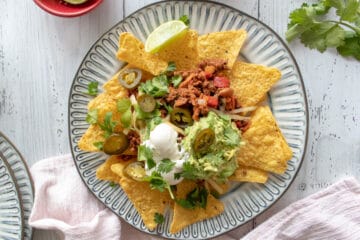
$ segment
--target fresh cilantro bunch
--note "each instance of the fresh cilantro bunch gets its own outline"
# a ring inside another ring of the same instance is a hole
[[[304,45],[312,49],[316,49],[321,52],[323,52],[328,48],[334,47],[343,56],[351,56],[360,61],[360,4],[359,0],[322,0],[315,4],[309,5],[305,3],[299,8],[290,13],[290,21],[286,35],[286,39],[290,42],[298,37]],[[327,14],[331,9],[335,9],[338,17],[337,19],[332,19],[326,18]]]

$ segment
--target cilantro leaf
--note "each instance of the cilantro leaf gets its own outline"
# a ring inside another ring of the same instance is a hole
[[[158,224],[160,224],[164,222],[164,216],[161,214],[156,212],[154,215],[154,221]]]
[[[173,110],[173,108],[169,105],[165,103],[163,105],[165,109],[166,109],[168,113],[171,113]]]
[[[192,209],[195,208],[194,204],[191,202],[185,199],[176,199],[176,203],[178,204],[184,208],[188,209]]]
[[[151,189],[156,189],[162,192],[168,187],[170,188],[169,185],[163,178],[159,172],[153,171],[151,175],[152,176],[148,176],[144,177],[144,181],[148,181],[150,185]]]
[[[98,93],[98,84],[100,84],[96,81],[92,81],[94,82],[90,82],[88,85],[88,89],[86,90],[88,90],[86,94],[90,95],[91,96],[96,96]]]
[[[124,98],[123,99],[119,99],[117,103],[117,108],[118,112],[123,113],[127,111],[131,106],[131,102],[130,99]]]
[[[124,128],[129,128],[131,124],[132,113],[131,108],[131,103],[130,99],[124,98],[123,99],[119,99],[117,103],[117,108],[118,112],[122,113],[121,118],[120,120]]]
[[[146,161],[146,162],[148,169],[151,169],[155,167],[156,165],[155,161],[153,159],[153,155],[152,150],[144,145],[140,145],[139,147],[138,145],[138,160],[141,161]]]
[[[198,170],[189,163],[191,162],[185,161],[185,163],[183,165],[183,173],[182,171],[181,176],[185,178],[186,179],[193,180],[197,179],[197,172]]]
[[[357,0],[328,0],[326,1],[328,5],[328,6],[333,7],[336,9],[336,14],[341,17],[339,18],[342,20],[352,22],[356,21],[358,18],[359,1]]]
[[[172,170],[175,165],[175,162],[174,162],[169,159],[163,159],[160,163],[157,168],[158,171],[164,173],[168,173]]]
[[[183,22],[184,22],[185,25],[189,26],[190,25],[190,21],[188,16],[187,15],[183,15],[178,19]]]
[[[311,49],[315,48],[321,52],[323,52],[329,47],[333,47],[340,46],[344,43],[345,35],[345,31],[339,26],[335,23],[323,22],[325,23],[317,23],[312,27],[311,31],[307,31],[302,34],[301,39],[302,43],[306,46],[310,47]]]
[[[114,129],[115,125],[116,127],[117,122],[113,121],[112,122],[112,117],[113,113],[111,112],[107,112],[105,115],[104,122],[103,124],[99,124],[100,128],[104,131],[105,131],[105,135],[104,133],[105,138],[107,138],[113,133]]]
[[[98,120],[98,110],[96,109],[92,109],[94,110],[89,110],[86,117],[86,122],[90,124],[96,124]]]
[[[207,202],[208,193],[207,189],[201,186],[197,186],[197,187],[187,194],[186,199],[176,199],[176,203],[185,208],[189,209],[193,209],[196,207],[206,208]]]
[[[104,142],[100,141],[101,142],[94,142],[93,144],[97,149],[102,150],[103,150],[103,148]]]
[[[168,65],[165,71],[166,73],[175,71],[176,70],[176,66],[175,62],[171,61],[168,63]]]
[[[174,174],[174,178],[175,180],[179,180],[181,177],[181,173],[179,172]]]
[[[138,88],[140,92],[145,93],[151,96],[156,97],[161,97],[165,95],[169,92],[168,85],[168,79],[166,75],[162,74],[155,77],[150,80],[147,80],[147,81],[140,84],[139,88]]]
[[[170,81],[171,81],[171,82],[174,86],[176,88],[179,86],[182,81],[182,76],[180,75],[175,75],[177,76],[173,76]]]
[[[360,37],[357,37],[356,36],[349,38],[345,39],[345,43],[344,45],[337,48],[338,52],[343,56],[347,57],[348,56],[353,56],[358,60],[360,61]]]
[[[117,184],[115,182],[111,182],[110,181],[109,186],[113,188],[116,187]]]
[[[125,128],[129,128],[131,124],[131,121],[132,113],[130,108],[128,108],[121,116],[121,120],[120,118],[123,127]]]
[[[336,48],[341,55],[346,56],[352,56],[358,59],[357,48],[357,42],[353,38],[360,37],[360,4],[359,0],[322,0],[317,3],[312,5],[304,4],[299,8],[291,12],[289,16],[290,21],[288,25],[288,29],[286,33],[286,38],[288,42],[290,42],[299,37],[304,45],[312,49],[316,49],[321,52],[323,52],[329,48]],[[337,18],[325,16],[332,8],[336,10]]]
[[[172,199],[175,199],[172,189],[168,182],[166,182],[159,172],[155,171],[154,170],[150,176],[148,176],[144,177],[143,180],[149,182],[150,188],[152,189],[156,189],[162,192],[166,189],[167,189]]]

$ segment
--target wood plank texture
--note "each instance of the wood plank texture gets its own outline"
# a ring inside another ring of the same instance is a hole
[[[70,152],[67,126],[68,96],[73,77],[82,59],[92,44],[108,29],[127,15],[156,0],[104,0],[100,6],[89,14],[75,18],[62,18],[53,16],[41,10],[32,1],[14,0],[0,0],[0,130],[11,139],[25,157],[30,166],[40,159]],[[330,185],[342,177],[351,175],[360,179],[360,83],[358,73],[359,62],[339,56],[335,51],[328,51],[322,54],[308,49],[297,41],[289,45],[299,65],[305,84],[308,97],[310,123],[307,153],[302,167],[293,184],[281,199],[266,212],[242,227],[231,232],[227,236],[216,239],[238,239],[277,212],[293,202]],[[299,7],[303,1],[297,0],[290,1],[256,0],[217,0],[220,2],[238,9],[264,22],[276,31],[280,36],[284,37],[289,13],[295,8]],[[57,239],[55,232],[47,231],[35,231],[34,240]],[[140,232],[133,230],[138,237]]]

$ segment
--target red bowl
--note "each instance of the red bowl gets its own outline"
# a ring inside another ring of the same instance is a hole
[[[90,11],[99,5],[102,1],[103,0],[89,0],[86,2],[82,4],[77,5],[73,5],[65,2],[61,0],[34,0],[35,3],[44,10],[51,14],[58,16],[65,17],[74,17],[79,16],[86,13]]]

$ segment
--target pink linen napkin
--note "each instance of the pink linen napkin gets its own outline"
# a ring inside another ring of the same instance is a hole
[[[322,239],[360,239],[360,185],[355,178],[348,178],[334,184],[326,189],[305,198],[292,204],[272,217],[245,236],[242,240],[264,239],[264,237],[268,240],[276,239],[277,240],[299,240]]]
[[[57,230],[60,234],[62,239],[68,240],[72,239],[83,240],[112,239],[116,240],[120,239],[121,231],[121,226],[120,219],[108,209],[90,193],[80,178],[72,159],[71,155],[64,156],[46,159],[38,162],[32,166],[31,171],[34,183],[35,193],[34,205],[29,220],[29,224],[35,228]]]
[[[92,195],[82,181],[74,165],[71,154],[64,156],[46,159],[38,162],[32,166],[31,173],[34,181],[35,191],[34,205],[29,220],[30,225],[35,228],[56,230],[61,233],[61,239],[91,240],[106,239],[159,239],[155,236],[150,236],[134,229],[128,224],[122,224],[121,220]],[[265,239],[309,239],[360,239],[360,185],[353,177],[341,181],[324,190],[292,204],[272,217],[245,236],[242,240]],[[237,239],[242,228],[238,228],[226,235],[221,236],[216,239]]]

